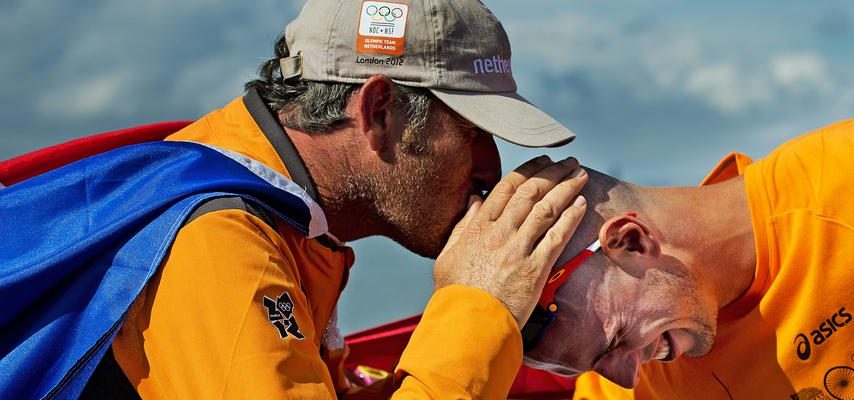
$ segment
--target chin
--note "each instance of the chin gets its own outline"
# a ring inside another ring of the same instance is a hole
[[[414,246],[401,243],[403,247],[412,252],[422,257],[434,260],[437,258],[441,251],[442,247],[429,246],[420,245]]]
[[[432,259],[436,259],[441,252],[447,242],[450,232],[446,235],[432,234],[421,232],[414,232],[410,233],[404,232],[398,237],[391,238],[408,250],[420,256]]]
[[[439,222],[435,220],[424,220],[417,226],[402,232],[399,239],[395,238],[395,240],[407,249],[423,257],[433,259],[437,258],[444,248],[457,221],[449,219],[443,222]]]

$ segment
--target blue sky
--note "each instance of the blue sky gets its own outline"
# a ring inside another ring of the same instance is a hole
[[[513,68],[521,93],[579,134],[575,143],[545,152],[557,158],[574,154],[585,164],[637,183],[659,185],[694,185],[726,152],[737,150],[758,158],[786,140],[839,119],[854,117],[854,6],[850,2],[736,1],[698,2],[646,1],[502,1],[485,1],[504,24],[513,45]],[[247,7],[245,2],[205,0],[97,1],[0,1],[0,103],[0,160],[87,134],[161,120],[194,119],[240,95],[243,84],[272,52],[272,42],[300,9],[302,1],[258,0]],[[385,239],[373,238],[354,243],[358,260],[341,303],[341,329],[351,331],[416,313],[423,307],[431,292],[431,261],[414,256]],[[505,171],[531,157],[545,153],[500,143]]]

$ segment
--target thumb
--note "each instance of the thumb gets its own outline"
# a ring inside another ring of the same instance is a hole
[[[453,229],[447,242],[441,253],[444,253],[456,244],[468,225],[474,218],[483,202],[482,198],[477,195],[472,195],[469,197],[468,208],[466,213]]]

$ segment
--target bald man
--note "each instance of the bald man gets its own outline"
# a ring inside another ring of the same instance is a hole
[[[546,306],[554,320],[528,331],[525,338],[540,339],[526,354],[526,363],[568,376],[592,370],[599,374],[582,374],[577,383],[575,399],[757,399],[854,398],[854,289],[854,184],[854,121],[849,120],[823,128],[784,144],[762,160],[752,163],[746,156],[734,154],[724,159],[699,187],[652,188],[630,184],[593,171],[584,193],[589,205],[584,221],[558,263],[590,253]],[[602,248],[584,249],[598,240]]]

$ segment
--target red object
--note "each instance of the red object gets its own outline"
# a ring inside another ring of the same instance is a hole
[[[420,314],[408,318],[348,335],[345,339],[350,349],[350,353],[344,365],[347,369],[352,370],[360,365],[364,365],[392,372],[420,319]],[[509,393],[509,398],[518,399],[568,399],[572,397],[574,386],[574,379],[563,377],[544,371],[531,368],[523,365],[518,373]]]
[[[548,279],[538,303],[544,309],[553,312],[557,310],[550,308],[554,302],[554,296],[557,289],[561,287],[578,268],[585,261],[599,249],[600,245],[598,239],[594,244],[560,266]]]
[[[580,266],[580,265],[601,248],[598,238],[593,244],[574,257],[563,264],[550,276],[545,286],[538,303],[544,309],[553,312],[557,309],[549,309],[554,302],[554,297],[556,290],[566,283],[571,276]],[[637,218],[637,213],[632,212],[626,215]]]
[[[128,145],[162,140],[167,136],[189,125],[193,121],[172,121],[145,125],[99,134],[78,139],[45,148],[4,161],[0,163],[0,183],[8,186],[90,156]]]

